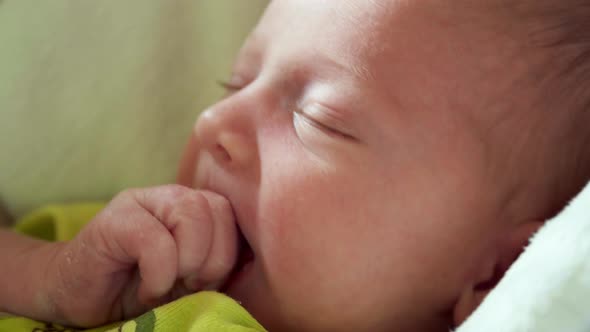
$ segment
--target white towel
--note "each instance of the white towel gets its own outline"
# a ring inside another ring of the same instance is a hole
[[[473,314],[456,332],[590,332],[590,183],[584,190],[559,214],[545,225],[532,239],[530,244],[496,288]]]

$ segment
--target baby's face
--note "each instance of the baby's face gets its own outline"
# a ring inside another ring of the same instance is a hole
[[[221,193],[231,201],[239,226],[253,252],[253,259],[228,283],[226,292],[239,301],[271,331],[445,331],[459,290],[470,278],[471,268],[494,240],[496,216],[500,203],[491,188],[499,187],[491,173],[480,119],[472,109],[477,107],[478,94],[489,86],[479,80],[482,70],[479,55],[476,37],[472,43],[469,28],[457,33],[448,21],[454,9],[437,1],[365,1],[274,0],[238,56],[229,85],[236,90],[204,112],[196,124],[179,174],[180,183]]]

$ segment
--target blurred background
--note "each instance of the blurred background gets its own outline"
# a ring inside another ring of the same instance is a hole
[[[6,213],[14,218],[45,204],[108,199],[124,188],[153,185],[172,182],[184,143],[199,112],[220,97],[223,93],[215,81],[228,78],[231,64],[237,51],[267,4],[268,0],[104,0],[100,1],[80,0],[0,0],[0,202]]]

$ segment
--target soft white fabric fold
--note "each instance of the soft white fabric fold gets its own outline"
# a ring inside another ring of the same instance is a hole
[[[532,239],[529,245],[496,288],[473,314],[456,332],[590,332],[590,184],[588,184],[561,213],[547,223]]]

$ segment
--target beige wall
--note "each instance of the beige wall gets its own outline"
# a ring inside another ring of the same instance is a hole
[[[150,185],[172,181],[182,145],[198,112],[217,98],[221,92],[214,81],[228,77],[230,64],[241,42],[256,21],[267,0],[113,0],[91,1],[69,0],[0,0],[0,199],[13,215],[19,215],[42,204],[107,198],[125,187]]]

